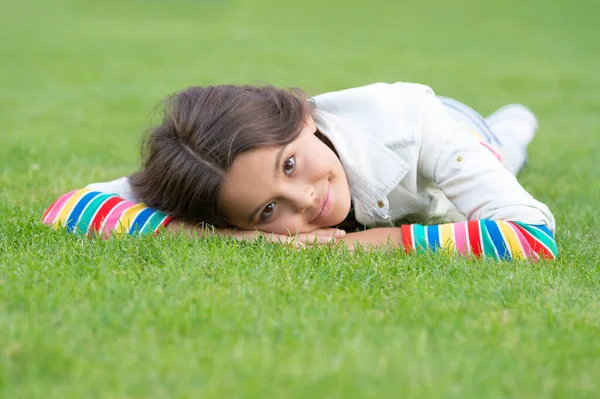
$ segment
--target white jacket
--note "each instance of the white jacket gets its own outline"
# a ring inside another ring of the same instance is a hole
[[[441,103],[429,87],[412,83],[377,84],[323,94],[312,98],[315,108],[313,116],[319,130],[331,140],[338,153],[348,179],[357,222],[371,226],[389,226],[396,222],[434,224],[478,219],[513,220],[531,224],[543,224],[555,231],[555,221],[549,209],[526,192],[516,179],[469,131],[469,126],[459,124],[447,115]],[[136,201],[126,177],[111,182],[93,184],[87,187],[104,192],[114,192],[131,201]]]
[[[533,198],[504,167],[470,132],[468,126],[460,124],[447,115],[441,103],[429,87],[417,84],[403,83],[388,84],[378,83],[372,85],[319,95],[313,98],[316,108],[313,116],[321,132],[330,138],[339,154],[350,184],[357,221],[367,225],[388,225],[392,222],[399,221],[433,224],[481,219],[501,220],[514,220],[530,224],[544,224],[554,231],[555,221],[548,207]]]

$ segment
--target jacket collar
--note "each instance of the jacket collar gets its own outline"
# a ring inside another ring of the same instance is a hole
[[[383,143],[367,131],[346,118],[342,118],[330,112],[315,109],[312,116],[320,132],[329,138],[337,151],[348,180],[353,200],[357,199],[374,210],[379,216],[383,217],[388,214],[389,207],[387,196],[399,183],[410,170],[409,164],[399,157]]]

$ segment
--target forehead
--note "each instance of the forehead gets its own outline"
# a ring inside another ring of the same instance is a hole
[[[256,183],[264,183],[273,180],[275,172],[275,160],[282,147],[263,147],[240,154],[236,157],[231,167],[224,178],[223,190],[236,189],[233,191],[240,191],[236,188],[243,187],[251,187]]]

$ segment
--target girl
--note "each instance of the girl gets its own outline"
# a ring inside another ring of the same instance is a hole
[[[497,259],[556,258],[557,251],[553,235],[556,226],[550,210],[524,190],[515,177],[526,161],[526,148],[537,130],[537,120],[531,111],[522,105],[507,105],[485,119],[459,101],[439,97],[427,86],[407,83],[377,84],[324,94],[309,99],[299,90],[284,91],[273,87],[229,86],[193,87],[173,95],[165,102],[163,122],[150,130],[143,147],[143,168],[133,175],[66,194],[48,208],[42,221],[80,233],[156,233],[163,226],[175,231],[232,235],[242,239],[269,232],[271,238],[321,244],[343,240],[352,248],[356,243],[405,247],[406,252],[447,249],[463,255]],[[331,229],[336,226],[347,230],[366,225],[371,229],[348,233]]]

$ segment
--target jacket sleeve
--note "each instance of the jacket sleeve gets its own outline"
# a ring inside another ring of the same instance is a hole
[[[70,232],[83,236],[96,234],[101,236],[122,235],[141,235],[156,234],[171,221],[171,217],[159,211],[150,208],[143,204],[129,201],[117,195],[93,190],[87,188],[85,189],[72,191],[61,196],[45,211],[42,220],[45,224],[52,226],[54,229],[65,228]]]

